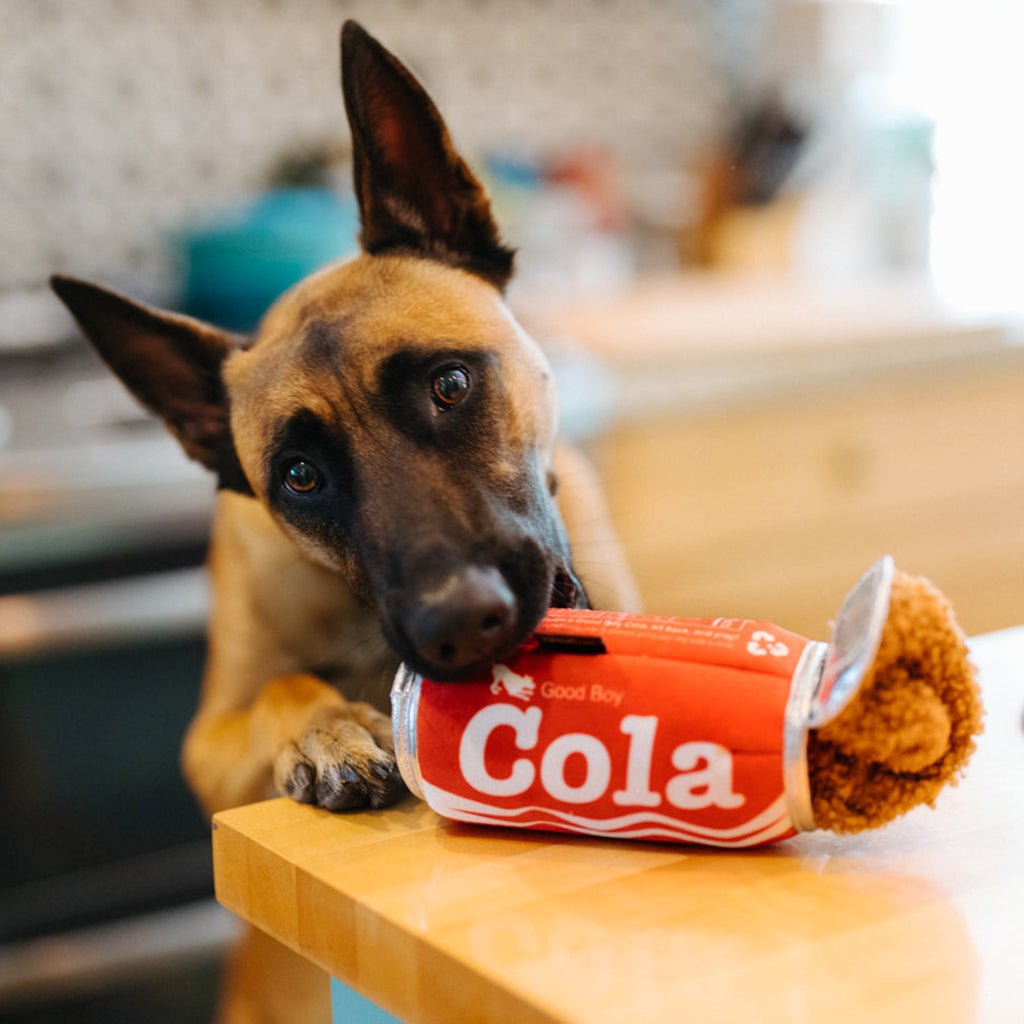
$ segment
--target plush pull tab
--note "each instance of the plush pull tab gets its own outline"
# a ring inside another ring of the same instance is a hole
[[[607,654],[605,644],[600,636],[572,635],[539,632],[534,635],[537,650],[542,653],[565,653],[581,655]]]
[[[810,703],[808,722],[810,728],[818,728],[838,716],[854,696],[875,659],[888,613],[894,573],[894,562],[890,556],[883,556],[867,571],[846,598],[833,627],[820,684]]]

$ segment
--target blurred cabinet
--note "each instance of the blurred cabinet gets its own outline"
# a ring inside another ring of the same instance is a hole
[[[955,321],[915,293],[897,289],[887,295],[805,296],[793,289],[715,284],[659,287],[602,308],[579,311],[563,325],[606,361],[616,386],[618,417],[594,449],[615,523],[639,583],[646,611],[662,614],[762,617],[813,636],[823,636],[849,587],[880,554],[891,553],[902,569],[931,577],[953,600],[965,629],[974,633],[1024,622],[1024,348],[1009,345],[1000,329]]]
[[[954,601],[965,629],[973,633],[1024,622],[1024,349],[996,357],[868,375],[777,400],[752,400],[691,414],[667,414],[614,427],[597,453],[612,511],[649,611],[662,614],[739,615],[770,619],[813,636],[822,636],[846,591],[877,556],[890,552],[902,569],[930,576]]]

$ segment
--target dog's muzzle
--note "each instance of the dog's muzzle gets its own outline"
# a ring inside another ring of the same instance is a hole
[[[446,675],[457,674],[474,665],[496,659],[514,646],[519,624],[516,598],[501,572],[496,567],[471,565],[449,575],[435,588],[422,595],[406,621],[405,632],[419,659],[444,671]]]

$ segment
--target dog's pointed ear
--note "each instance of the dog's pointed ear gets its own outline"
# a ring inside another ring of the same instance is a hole
[[[503,289],[511,276],[514,252],[502,244],[486,191],[456,151],[440,113],[422,86],[404,65],[354,21],[344,23],[341,40],[343,93],[352,133],[355,188],[360,212],[362,249],[371,254],[401,250],[434,257],[471,271]]]
[[[49,280],[55,293],[67,307],[98,353],[143,405],[162,418],[189,456],[225,477],[237,468],[230,431],[228,402],[222,381],[221,366],[228,353],[241,344],[240,338],[188,317],[147,307],[94,284],[67,276],[54,276]]]

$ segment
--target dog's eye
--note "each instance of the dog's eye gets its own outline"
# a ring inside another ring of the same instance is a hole
[[[303,459],[294,459],[285,464],[283,471],[283,481],[286,488],[296,494],[307,494],[313,492],[319,487],[321,480],[319,471],[313,464]]]
[[[449,409],[457,405],[464,400],[470,388],[470,379],[468,371],[463,366],[450,366],[438,371],[433,378],[432,389],[435,403],[443,410]]]

